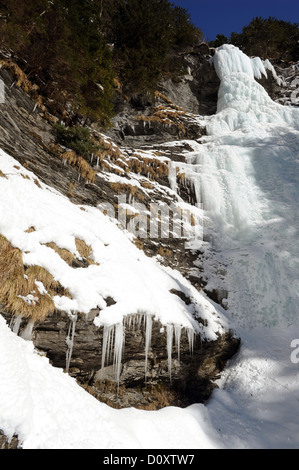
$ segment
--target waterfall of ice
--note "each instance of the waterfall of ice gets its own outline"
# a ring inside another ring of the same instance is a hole
[[[266,74],[266,69],[271,69],[270,65],[257,59],[250,59],[237,48],[229,44],[217,49],[212,61],[221,82],[218,95],[217,113],[207,119],[207,136],[202,138],[200,143],[194,143],[194,150],[187,158],[189,165],[188,177],[193,180],[198,202],[202,203],[205,215],[205,238],[209,243],[204,245],[203,269],[208,279],[207,289],[224,288],[229,292],[227,302],[228,311],[241,326],[254,326],[261,323],[268,325],[292,322],[297,315],[298,293],[298,262],[299,258],[298,239],[298,190],[299,108],[281,105],[271,100],[266,90],[254,79]],[[223,279],[220,274],[226,272]]]

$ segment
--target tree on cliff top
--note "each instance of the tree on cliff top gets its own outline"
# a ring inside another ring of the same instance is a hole
[[[298,24],[288,22],[271,17],[264,19],[260,17],[256,17],[246,26],[245,26],[240,34],[232,33],[230,38],[230,42],[241,49],[248,55],[272,59],[279,59],[287,61],[299,61],[299,31]]]

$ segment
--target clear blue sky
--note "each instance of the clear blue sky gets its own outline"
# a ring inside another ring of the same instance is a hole
[[[270,16],[275,18],[293,23],[299,23],[299,0],[170,0],[170,2],[186,9],[190,14],[193,24],[202,30],[207,41],[215,39],[217,34],[223,34],[229,37],[232,32],[240,33],[243,27],[249,24],[254,17],[268,18]]]

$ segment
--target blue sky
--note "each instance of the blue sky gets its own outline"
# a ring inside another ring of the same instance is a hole
[[[204,0],[170,0],[170,2],[186,9],[190,14],[193,24],[200,28],[208,41],[214,39],[218,33],[223,34],[229,37],[232,32],[241,32],[242,28],[251,22],[253,18],[259,16],[265,18],[271,16],[281,20],[289,21],[293,23],[299,23],[299,0]]]

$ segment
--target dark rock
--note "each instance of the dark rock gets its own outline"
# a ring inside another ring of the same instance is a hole
[[[1,430],[0,428],[0,450],[12,450],[21,449],[21,445],[20,444],[17,436],[14,436],[9,440]]]

